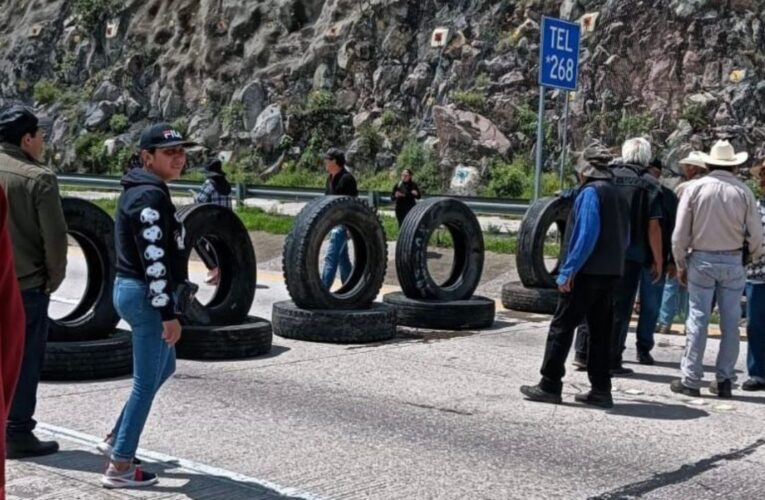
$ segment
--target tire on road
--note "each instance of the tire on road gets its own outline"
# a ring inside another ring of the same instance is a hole
[[[273,328],[276,335],[286,338],[309,341],[335,343],[354,343],[375,342],[388,340],[394,337],[396,333],[396,314],[394,309],[387,305],[376,303],[366,310],[311,310],[299,308],[291,301],[274,302],[272,313]]]
[[[185,359],[204,360],[244,359],[266,354],[272,349],[272,328],[271,323],[264,319],[256,317],[248,317],[246,321],[240,324],[225,326],[184,326],[180,340],[176,345],[177,357]]]
[[[547,233],[551,226],[555,225],[561,242],[565,234],[567,222],[573,205],[573,197],[547,197],[540,199],[531,206],[523,218],[518,237],[518,245],[516,255],[516,263],[519,276],[524,286],[531,288],[558,288],[555,281],[561,261],[561,254],[559,254],[557,263],[553,271],[548,271],[545,265],[545,256],[544,249]],[[563,252],[563,245],[561,244],[561,252]]]
[[[382,287],[387,265],[387,246],[382,225],[375,212],[363,201],[356,198],[336,196],[326,196],[308,203],[299,214],[292,229],[286,238],[283,255],[283,267],[286,286],[291,298],[298,307],[308,309],[330,309],[334,310],[365,309],[371,305]],[[332,292],[323,286],[320,274],[320,250],[324,239],[331,229],[340,225],[347,228],[349,236],[349,244],[353,242],[355,260],[350,278],[338,289]]]
[[[248,232],[238,216],[232,210],[213,204],[203,204],[184,207],[177,212],[186,232],[185,248],[182,252],[183,262],[188,263],[192,249],[197,249],[197,253],[210,253],[220,269],[220,280],[210,301],[204,305],[196,301],[183,318],[184,323],[208,326],[238,324],[246,321],[255,295],[257,276],[257,266],[255,252]]]
[[[416,299],[412,299],[399,292],[385,294],[382,301],[396,309],[397,325],[420,328],[442,330],[467,330],[487,328],[493,324],[495,315],[495,302],[487,297],[474,296],[467,300],[451,301],[443,301]]]
[[[445,301],[458,301],[470,298],[477,287],[482,275],[484,260],[484,247],[483,234],[479,223],[474,213],[462,202],[448,198],[433,198],[420,203],[413,208],[407,216],[401,228],[396,249],[396,265],[398,278],[404,294],[412,299],[435,299]],[[448,229],[452,237],[454,248],[453,264],[449,278],[440,284],[433,279],[428,268],[428,242],[433,232],[442,225]]]
[[[116,258],[114,238],[114,223],[109,214],[91,202],[76,198],[62,198],[62,205],[69,235],[78,243],[83,253],[87,270],[87,276],[84,293],[79,303],[65,316],[56,320],[50,319],[49,340],[54,342],[63,341],[77,341],[107,338],[113,331],[119,321],[119,317],[114,307],[112,294],[115,277],[115,264]]]
[[[129,331],[118,331],[112,333],[109,338],[87,341],[48,342],[46,347],[45,360],[41,375],[42,380],[55,381],[76,381],[113,378],[131,374],[133,367],[131,335]]]
[[[502,290],[502,303],[505,308],[517,311],[553,315],[555,312],[560,294],[557,289],[545,288],[527,288],[517,281],[503,285]]]

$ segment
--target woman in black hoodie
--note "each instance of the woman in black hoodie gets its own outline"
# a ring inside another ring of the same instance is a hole
[[[401,179],[393,188],[391,198],[395,203],[395,211],[399,226],[400,227],[409,211],[415,206],[416,200],[421,198],[421,193],[419,188],[416,183],[412,180],[412,173],[410,169],[402,170]]]
[[[192,145],[167,123],[146,127],[141,136],[140,155],[142,167],[131,168],[122,179],[123,193],[119,200],[115,228],[117,275],[114,288],[114,303],[118,313],[131,326],[134,363],[133,389],[112,431],[97,448],[110,456],[110,463],[101,483],[108,488],[121,488],[148,486],[157,483],[157,475],[142,471],[134,462],[139,440],[156,393],[161,386],[175,371],[175,345],[181,335],[178,303],[184,295],[186,272],[179,257],[184,245],[184,231],[177,219],[166,182],[180,178],[186,162],[186,147]]]

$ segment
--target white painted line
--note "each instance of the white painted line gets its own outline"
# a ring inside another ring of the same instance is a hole
[[[250,483],[270,489],[281,495],[297,497],[307,500],[324,500],[320,497],[291,487],[283,486],[270,481],[256,478],[219,468],[149,450],[139,448],[137,454],[141,460],[150,463],[160,463],[180,468],[207,476],[212,476],[223,481],[228,480],[235,483],[237,487],[243,487],[241,483]],[[75,443],[93,448],[103,440],[101,438],[77,431],[49,424],[38,422],[37,428],[46,432],[60,439],[65,439]]]

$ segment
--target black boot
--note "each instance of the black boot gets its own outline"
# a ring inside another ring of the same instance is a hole
[[[53,454],[59,450],[59,446],[57,442],[53,441],[41,441],[31,432],[27,433],[7,435],[6,442],[6,459],[17,459],[42,456]]]
[[[654,365],[654,359],[649,352],[645,351],[640,351],[640,349],[637,353],[637,361],[642,365]]]
[[[731,380],[726,380],[722,382],[713,381],[710,387],[710,392],[720,398],[732,398],[732,384]]]
[[[575,396],[575,400],[580,403],[596,406],[603,408],[613,408],[613,400],[610,392],[600,391],[591,391],[584,394],[579,394]]]
[[[532,401],[556,404],[560,404],[562,401],[561,395],[558,393],[547,392],[538,385],[532,386],[525,386],[521,386],[520,390],[526,397],[528,399]]]

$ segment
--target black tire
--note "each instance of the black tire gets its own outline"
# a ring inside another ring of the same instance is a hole
[[[407,216],[400,230],[396,251],[396,265],[398,278],[405,296],[416,299],[435,299],[445,301],[456,301],[470,298],[480,282],[484,260],[484,247],[483,234],[479,223],[474,213],[463,203],[457,200],[446,198],[433,198],[420,203],[413,208]],[[443,284],[438,284],[432,277],[428,269],[428,242],[433,232],[441,225],[445,226],[451,234],[454,246],[454,255],[452,269],[449,277]]]
[[[91,202],[76,198],[62,198],[62,205],[68,229],[68,233],[79,245],[82,250],[87,268],[87,277],[84,294],[79,303],[68,315],[56,320],[50,319],[49,339],[54,342],[92,340],[106,338],[111,334],[119,321],[119,317],[114,307],[112,295],[115,276],[115,264],[116,258],[114,238],[114,223],[110,215]]]
[[[253,357],[269,353],[272,346],[272,328],[270,322],[264,319],[255,317],[248,317],[245,322],[235,325],[213,327],[207,326],[184,326],[180,340],[176,345],[177,356],[184,359],[205,360],[240,359]]]
[[[113,378],[132,374],[133,365],[131,335],[128,331],[116,331],[110,338],[88,341],[47,342],[45,361],[41,374],[42,380],[53,381],[76,381]]]
[[[283,267],[286,286],[291,298],[298,307],[306,309],[338,309],[343,310],[368,308],[379,294],[386,273],[387,261],[387,247],[383,227],[375,212],[363,201],[356,198],[335,196],[326,196],[308,203],[299,214],[293,227],[285,241],[283,256]],[[323,286],[319,271],[319,255],[323,240],[330,230],[339,225],[346,227],[354,246],[355,260],[350,278],[334,293]]]
[[[257,276],[257,266],[255,252],[247,230],[235,213],[227,208],[211,204],[185,206],[177,212],[186,232],[185,250],[181,254],[187,266],[192,249],[198,248],[201,254],[211,250],[213,260],[217,261],[220,272],[220,281],[213,296],[208,304],[203,305],[197,301],[187,312],[183,318],[184,324],[208,326],[238,324],[246,321],[255,295]]]
[[[505,308],[517,311],[553,315],[555,312],[560,294],[557,289],[543,288],[526,288],[520,283],[515,282],[505,284],[502,289],[502,303]]]
[[[367,310],[310,310],[299,308],[291,301],[274,302],[272,313],[273,328],[276,335],[286,338],[309,341],[335,343],[354,343],[375,342],[388,340],[394,337],[396,333],[396,317],[395,310],[391,307],[383,304],[375,303]]]
[[[384,295],[383,302],[395,308],[398,325],[420,328],[443,330],[467,330],[487,328],[493,324],[495,315],[495,301],[484,297],[474,296],[467,300],[453,301],[442,301],[414,299],[408,298],[401,291]]]
[[[566,227],[573,204],[573,197],[548,197],[540,199],[529,208],[524,217],[519,231],[516,258],[517,270],[523,285],[529,288],[557,288],[556,279],[561,260],[563,249],[562,241],[565,235]],[[544,247],[547,233],[549,229],[553,225],[557,226],[558,238],[561,249],[556,266],[552,271],[548,271],[545,265]]]

